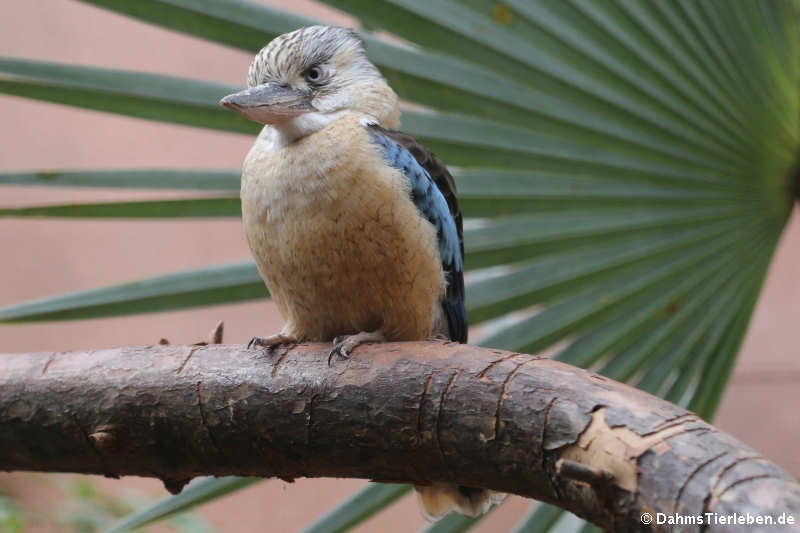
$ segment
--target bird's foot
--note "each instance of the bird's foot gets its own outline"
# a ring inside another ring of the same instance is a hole
[[[270,350],[278,346],[285,345],[297,344],[298,340],[292,336],[281,334],[278,334],[267,337],[253,337],[247,346],[249,350],[258,347],[263,347]]]
[[[381,331],[377,330],[372,332],[362,332],[352,335],[336,337],[333,342],[333,347],[329,353],[328,362],[329,367],[333,357],[337,356],[342,359],[349,359],[351,352],[358,346],[365,343],[374,342],[385,342],[385,337]]]

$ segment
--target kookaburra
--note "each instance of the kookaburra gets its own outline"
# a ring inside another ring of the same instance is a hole
[[[265,126],[244,161],[241,185],[242,216],[247,239],[259,270],[286,323],[280,334],[252,340],[251,345],[269,346],[307,341],[333,341],[331,356],[346,358],[357,345],[367,342],[424,340],[438,334],[462,343],[468,341],[464,299],[462,223],[451,174],[433,154],[410,137],[393,129],[400,125],[398,98],[374,65],[366,57],[360,41],[350,29],[314,25],[278,37],[257,53],[248,71],[248,89],[221,99],[221,104]],[[416,487],[425,516],[435,520],[453,509],[475,517],[503,498],[501,494],[486,490],[440,483]]]

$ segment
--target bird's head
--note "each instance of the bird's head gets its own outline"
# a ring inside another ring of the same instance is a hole
[[[397,127],[399,120],[397,97],[376,68],[366,57],[361,42],[351,30],[326,26],[311,26],[278,36],[257,54],[249,68],[247,89],[223,98],[220,103],[259,123],[270,125],[296,138],[315,131],[345,112],[352,112],[388,127]]]

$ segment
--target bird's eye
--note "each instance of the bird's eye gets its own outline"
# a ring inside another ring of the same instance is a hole
[[[315,82],[319,81],[322,77],[323,73],[321,68],[317,66],[313,66],[306,71],[305,76],[306,80],[310,82]]]

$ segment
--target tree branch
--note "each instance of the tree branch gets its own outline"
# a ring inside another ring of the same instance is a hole
[[[236,345],[152,346],[81,352],[0,355],[0,469],[70,472],[158,477],[174,492],[196,475],[276,476],[285,479],[327,476],[419,483],[446,481],[509,492],[553,503],[612,531],[675,530],[675,525],[642,525],[643,512],[701,516],[706,512],[800,517],[800,486],[791,476],[746,446],[679,407],[607,378],[547,359],[453,343],[419,342],[372,345],[359,348],[350,360],[327,365],[328,345],[314,344],[267,352]],[[687,526],[684,531],[760,530],[755,525],[712,524]]]

